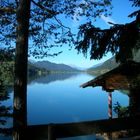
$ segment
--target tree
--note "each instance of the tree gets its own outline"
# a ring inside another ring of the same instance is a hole
[[[71,0],[63,0],[59,1],[53,0],[46,1],[42,0],[31,0],[30,21],[29,31],[30,43],[29,54],[31,54],[37,58],[38,57],[51,56],[59,54],[61,52],[53,53],[55,54],[50,54],[48,50],[52,48],[53,47],[61,46],[64,44],[71,44],[71,42],[74,42],[73,34],[70,27],[63,24],[63,19],[67,16],[68,19],[76,17],[84,16],[88,18],[92,16],[93,18],[99,17],[100,13],[111,14],[108,12],[111,7],[111,0],[106,0],[93,2],[92,0],[85,1],[75,0],[69,1]],[[21,1],[17,0],[1,0],[1,6],[0,10],[1,16],[0,14],[1,19],[0,24],[1,28],[0,29],[1,34],[0,39],[0,43],[5,45],[11,47],[15,46],[14,41],[15,43],[16,37],[16,25],[17,27],[16,15],[17,9]],[[64,18],[61,20],[60,16]],[[30,49],[30,48],[34,48],[35,49]]]
[[[9,99],[9,95],[7,91],[6,86],[4,84],[3,80],[0,79],[0,125],[4,125],[3,126],[7,124],[7,120],[4,118],[2,117],[12,117],[12,114],[10,112],[12,108],[11,106],[8,107],[4,105],[2,105],[2,101],[7,101],[5,100]],[[0,128],[0,134],[6,134],[4,135],[8,134],[6,135],[10,134],[11,130],[10,132],[10,129],[6,128],[8,129],[4,128]],[[0,76],[1,78],[1,74],[0,72]]]
[[[14,123],[16,127],[15,139],[22,139],[26,138],[22,134],[25,129],[27,124],[26,113],[26,101],[27,79],[27,62],[28,52],[34,56],[51,56],[59,54],[60,52],[52,54],[48,54],[48,50],[56,46],[70,43],[74,41],[73,35],[70,28],[65,26],[59,18],[60,14],[62,16],[66,15],[67,17],[72,18],[76,13],[76,16],[85,16],[89,18],[91,16],[96,18],[103,12],[107,13],[108,11],[107,9],[110,5],[110,0],[106,0],[93,2],[92,0],[83,1],[77,0],[48,0],[50,1],[44,0],[10,0],[12,1],[6,0],[0,0],[0,27],[1,25],[0,31],[1,35],[0,36],[0,43],[3,44],[13,50],[16,42],[15,55],[15,68],[14,91]],[[33,44],[34,48],[29,50],[28,47],[28,42],[29,36],[32,44]]]
[[[12,50],[11,50],[4,48],[5,49],[0,49],[0,59],[1,57],[0,62],[10,61],[14,60],[14,56]]]
[[[125,24],[117,24],[109,23],[113,25],[110,29],[103,29],[103,30],[94,26],[93,26],[91,22],[89,22],[80,26],[76,45],[76,49],[80,52],[82,52],[85,56],[90,48],[90,53],[91,59],[100,59],[109,52],[116,56],[116,60],[122,62],[120,63],[124,63],[127,61],[131,59],[133,59],[133,51],[139,50],[140,46],[138,45],[140,41],[140,10],[138,10],[128,16],[130,17],[134,17],[135,15],[136,19],[133,22]],[[129,0],[133,2],[133,4],[132,6],[140,7],[140,0]]]

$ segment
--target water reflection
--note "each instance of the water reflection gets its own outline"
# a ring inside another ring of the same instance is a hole
[[[127,107],[127,111],[123,111],[123,115],[120,115],[123,107],[118,103],[114,104],[114,108],[118,106],[118,110],[115,112],[118,113],[118,118],[112,118],[111,120],[107,119],[96,120],[92,121],[92,120],[84,122],[64,123],[56,124],[54,121],[53,128],[54,132],[50,131],[47,129],[51,126],[47,124],[35,125],[36,124],[32,125],[27,124],[27,95],[21,95],[19,94],[15,96],[14,103],[15,104],[14,111],[13,131],[11,134],[14,140],[24,140],[28,138],[26,136],[30,137],[35,140],[47,139],[48,135],[48,133],[58,138],[61,138],[71,140],[86,139],[90,140],[97,139],[109,139],[126,137],[130,137],[139,134],[139,130],[138,132],[139,127],[138,125],[140,109],[140,94],[138,94],[140,90],[139,87],[130,90],[129,93],[129,106]],[[39,83],[43,84],[47,83],[51,83],[54,81],[58,83],[60,81],[65,80],[65,83],[69,84],[71,83],[67,83],[66,79],[72,77],[70,76],[74,76],[72,74],[68,75],[68,74],[64,75],[64,74],[59,75],[53,74],[55,75],[49,75],[45,77],[41,77],[38,79],[32,81],[32,85],[34,83]],[[76,80],[72,80],[75,86],[79,85]],[[96,106],[98,110],[104,106]],[[7,134],[1,129],[0,129],[2,134],[3,133]],[[82,76],[81,78],[79,74],[79,80],[82,80]],[[82,105],[82,101],[80,106],[84,107],[86,105]],[[0,110],[0,116],[2,113],[1,108]],[[105,102],[103,101],[99,101],[99,100],[96,102]],[[106,101],[108,105],[108,100],[106,100]],[[90,93],[86,92],[88,93],[86,94],[92,94]],[[71,137],[69,138],[64,138],[66,137]],[[118,94],[116,93],[111,93],[114,94]],[[75,94],[78,92],[77,90]],[[95,94],[99,94],[98,92]],[[45,108],[46,108],[45,104],[44,103]],[[20,108],[21,106],[22,104],[22,108]],[[61,112],[57,112],[58,114]],[[89,112],[87,113],[91,113],[93,112]],[[87,135],[87,137],[85,136],[83,135]],[[82,90],[81,88],[80,93]],[[58,95],[57,98],[59,97]],[[45,114],[45,109],[44,111]],[[94,114],[97,112],[93,113]],[[54,116],[57,117],[59,116]],[[132,123],[130,122],[133,121]]]
[[[48,74],[44,76],[45,75],[38,77],[37,77],[29,83],[33,83],[31,84],[35,83],[48,84],[52,82],[58,81],[62,81],[68,79],[72,77],[74,77],[80,74],[78,73],[74,72],[76,73],[60,73]]]

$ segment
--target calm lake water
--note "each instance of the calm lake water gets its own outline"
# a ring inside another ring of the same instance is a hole
[[[27,100],[28,108],[28,124],[39,124],[56,123],[73,122],[77,122],[89,120],[95,120],[108,118],[108,93],[104,91],[103,92],[101,87],[97,87],[95,88],[89,87],[84,89],[79,87],[81,86],[80,85],[94,78],[94,77],[85,73],[82,73],[78,74],[54,74],[34,80],[28,86],[28,102]],[[112,97],[113,103],[114,105],[117,101],[122,105],[127,106],[128,104],[128,97],[124,94],[118,91],[115,91]],[[115,118],[115,113],[114,116]]]
[[[50,74],[46,76],[30,81],[27,88],[28,89],[27,96],[27,117],[28,125],[44,124],[55,123],[76,122],[93,120],[106,119],[108,118],[108,93],[104,91],[103,91],[101,87],[94,87],[96,88],[89,87],[84,89],[79,87],[81,86],[80,85],[94,78],[94,77],[88,74],[84,73],[73,73],[69,74]],[[112,103],[113,107],[118,101],[122,106],[128,106],[129,102],[129,100],[128,96],[120,91],[114,91],[112,95]],[[13,92],[10,92],[10,98],[8,101],[1,103],[3,104],[12,106],[13,101]],[[8,126],[13,124],[12,123],[12,119],[8,119]],[[113,117],[117,117],[117,113],[116,115],[114,111],[113,113]],[[90,139],[91,136],[86,136],[86,140]],[[78,138],[83,139],[83,136]]]

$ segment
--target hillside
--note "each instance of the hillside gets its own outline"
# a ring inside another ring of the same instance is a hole
[[[63,64],[58,64],[47,61],[37,61],[39,62],[35,62],[33,65],[39,68],[43,68],[48,70],[51,71],[78,71],[78,69],[74,68],[73,68],[70,66]]]
[[[35,65],[30,62],[28,62],[28,76],[31,76],[44,74],[48,72],[50,72],[45,69],[36,67]]]
[[[94,67],[94,66],[90,68],[87,70],[88,72],[93,74],[98,75],[102,74],[110,70],[111,70],[119,65],[119,63],[116,63],[115,57],[113,57],[109,59],[102,64],[96,67]],[[140,49],[138,52],[134,54],[134,61],[139,62],[140,62]]]
[[[94,67],[94,66],[88,69],[87,71],[90,73],[92,73],[96,75],[102,74],[110,70],[111,70],[119,65],[119,64],[116,63],[115,58],[116,57],[113,57],[109,59],[100,65],[96,67]]]
[[[14,61],[8,61],[10,62],[6,61],[8,62],[0,62],[0,77],[1,81],[3,81],[5,85],[13,85],[14,79]],[[29,61],[28,66],[28,78],[30,78],[36,76],[40,76],[45,74],[49,72],[44,69],[38,68],[36,67],[31,63]]]

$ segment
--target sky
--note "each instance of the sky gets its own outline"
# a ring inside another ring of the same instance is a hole
[[[82,55],[84,54],[78,54],[77,50],[74,49],[74,46],[70,51],[70,48],[65,45],[61,48],[58,48],[53,51],[62,51],[64,52],[55,57],[48,57],[43,59],[51,62],[65,64],[77,67],[86,68],[88,68],[96,65],[103,62],[112,57],[111,53],[109,53],[104,57],[100,60],[90,60],[90,56],[88,55],[86,58]],[[110,22],[109,21],[113,23],[121,24],[130,22],[134,19],[128,18],[128,15],[132,13],[133,11],[137,10],[136,8],[131,6],[132,3],[128,0],[112,0],[113,10],[112,8],[112,13],[111,17],[105,17],[103,14],[100,19],[99,19],[93,24],[97,27],[99,27],[103,29],[108,28],[111,26],[106,22]],[[73,32],[74,30],[77,31],[78,25],[83,22],[84,22],[84,19],[82,18],[81,17],[79,21],[74,20],[71,22],[65,24],[70,24],[68,25],[72,28]]]

